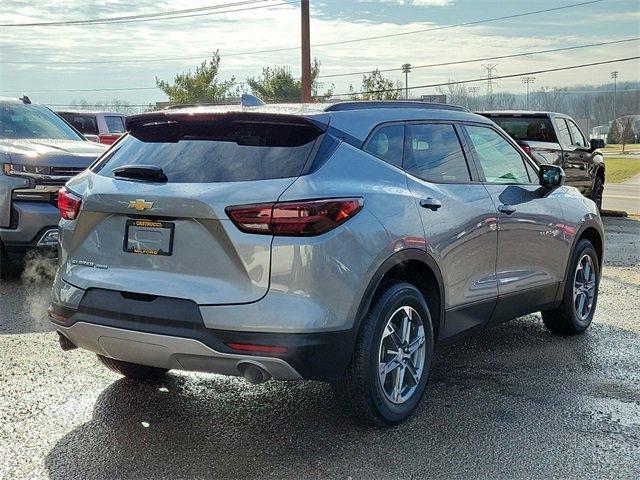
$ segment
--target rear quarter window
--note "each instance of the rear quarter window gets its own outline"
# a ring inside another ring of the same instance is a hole
[[[206,183],[260,180],[300,176],[321,132],[308,125],[300,125],[233,121],[221,123],[189,122],[177,124],[167,124],[144,127],[127,135],[93,170],[102,175],[113,177],[113,169],[127,165],[150,165],[161,167],[170,183]]]
[[[108,133],[114,133],[118,134],[126,132],[123,117],[119,116],[105,116],[104,118],[108,129]]]

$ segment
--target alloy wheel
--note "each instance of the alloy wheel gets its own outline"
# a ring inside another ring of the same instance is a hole
[[[379,347],[379,382],[385,397],[394,404],[402,404],[411,398],[416,391],[423,374],[426,350],[424,325],[422,319],[416,310],[409,306],[401,306],[389,318],[386,324]]]
[[[585,254],[580,259],[577,266],[574,279],[574,296],[573,294],[575,312],[580,321],[585,321],[589,316],[592,310],[596,291],[596,275],[591,255]]]

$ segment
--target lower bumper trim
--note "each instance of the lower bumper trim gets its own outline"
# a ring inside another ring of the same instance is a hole
[[[226,353],[217,351],[194,339],[163,335],[116,328],[79,321],[68,327],[57,326],[57,330],[76,346],[92,351],[98,354],[124,361],[162,368],[204,372],[235,376],[241,376],[247,364],[252,364],[264,370],[276,380],[301,380],[301,376],[292,366],[280,358]]]

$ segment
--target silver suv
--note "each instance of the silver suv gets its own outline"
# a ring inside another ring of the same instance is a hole
[[[531,312],[542,311],[545,325],[554,333],[575,334],[586,330],[594,316],[603,250],[603,227],[595,204],[564,184],[562,168],[550,165],[536,166],[501,129],[489,120],[457,107],[407,102],[362,102],[313,107],[261,107],[232,109],[196,108],[150,113],[127,118],[128,134],[86,171],[69,182],[60,196],[60,264],[49,312],[64,349],[79,347],[95,352],[107,367],[136,379],[157,377],[172,369],[241,375],[251,382],[309,379],[332,382],[341,405],[361,422],[376,425],[393,425],[410,416],[424,391],[436,343],[459,337]]]

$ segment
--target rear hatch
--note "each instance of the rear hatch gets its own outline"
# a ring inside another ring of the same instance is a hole
[[[129,292],[189,299],[201,305],[245,303],[259,300],[269,289],[272,236],[243,233],[230,221],[224,209],[229,206],[277,201],[280,196],[305,169],[320,141],[325,125],[298,116],[237,113],[222,115],[149,115],[136,118],[128,125],[130,132],[93,168],[68,184],[68,190],[82,197],[82,207],[75,224],[75,233],[66,246],[68,254],[63,270],[63,279],[81,288],[103,288]]]

